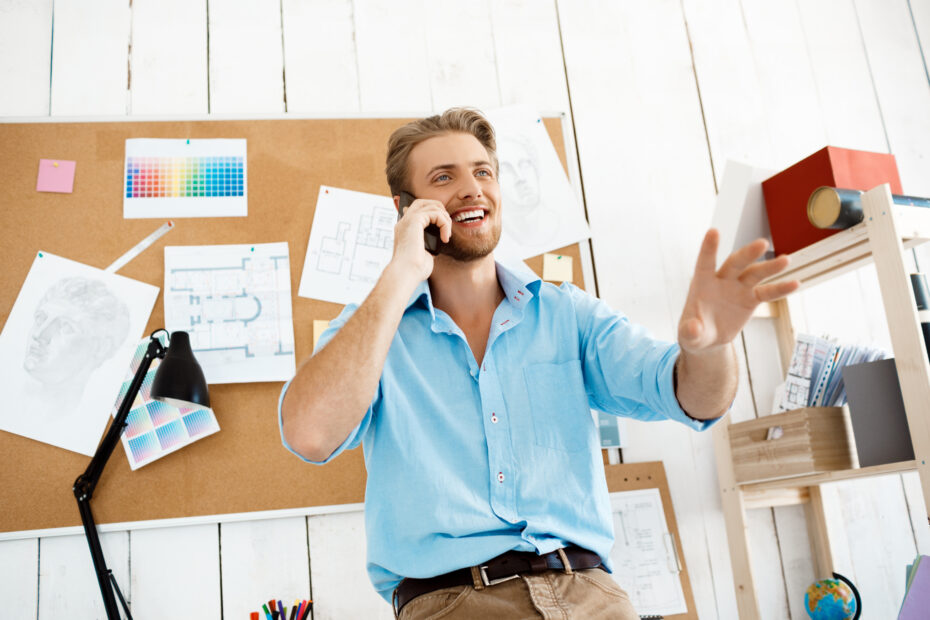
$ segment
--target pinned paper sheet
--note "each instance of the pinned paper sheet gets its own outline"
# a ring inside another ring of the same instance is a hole
[[[559,255],[548,253],[543,256],[543,280],[550,281],[569,282],[573,282],[573,257],[566,255]]]
[[[0,374],[3,378],[4,406],[0,411],[0,429],[90,456],[95,452],[137,342],[146,326],[159,291],[157,287],[40,251],[36,256],[0,335]]]
[[[323,332],[328,328],[330,321],[326,320],[313,320],[313,347],[315,352],[316,350],[318,341]]]
[[[295,366],[288,242],[201,246],[165,246],[165,292],[164,301],[166,329],[189,331],[192,349],[202,368],[208,384],[285,381],[294,376]]]
[[[36,190],[42,192],[72,193],[76,165],[76,161],[45,159],[40,159]]]
[[[247,216],[247,141],[243,139],[146,139],[126,139],[125,156],[125,189],[123,206],[125,218],[163,218]]]

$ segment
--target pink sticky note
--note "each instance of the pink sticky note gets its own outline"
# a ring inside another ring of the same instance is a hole
[[[68,193],[72,193],[76,162],[65,160],[40,159],[36,191],[47,192]]]

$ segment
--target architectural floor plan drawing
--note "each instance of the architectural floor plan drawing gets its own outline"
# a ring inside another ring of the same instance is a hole
[[[615,543],[610,555],[614,565],[613,578],[629,595],[637,611],[644,615],[669,615],[687,613],[687,607],[682,588],[675,544],[669,532],[659,488],[637,490],[611,493],[610,498],[615,534]]]
[[[165,248],[165,320],[168,331],[189,331],[193,350],[209,383],[255,382],[289,380],[295,373],[294,341],[290,289],[289,256],[287,242],[269,244],[202,246],[170,246]]]
[[[321,186],[313,220],[298,295],[338,303],[360,303],[368,294],[392,256],[394,226],[396,222],[396,212],[392,201],[389,197],[329,187]]]

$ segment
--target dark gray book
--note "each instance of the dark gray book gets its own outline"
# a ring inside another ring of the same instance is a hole
[[[915,459],[894,359],[888,359],[842,367],[843,375],[860,467],[907,461]]]

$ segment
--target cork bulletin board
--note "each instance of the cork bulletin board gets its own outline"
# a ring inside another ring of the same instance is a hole
[[[280,120],[67,123],[53,122],[0,124],[0,292],[0,325],[5,323],[35,255],[40,250],[103,269],[164,223],[153,219],[123,219],[122,192],[125,139],[130,138],[246,138],[248,146],[248,217],[177,219],[175,228],[120,270],[119,274],[160,287],[164,284],[164,246],[288,242],[297,364],[312,352],[312,321],[336,318],[342,306],[296,296],[320,184],[384,195],[388,194],[383,170],[388,135],[407,119],[351,119],[321,120],[284,119]],[[284,449],[279,438],[276,408],[282,382],[211,385],[210,396],[221,430],[132,473],[121,445],[114,451],[99,482],[92,507],[98,524],[236,513],[362,502],[366,475],[361,449],[349,451],[323,467],[305,464]],[[12,434],[0,431],[0,533],[81,525],[71,486],[91,458]],[[77,161],[73,194],[38,193],[35,189],[39,158],[57,158]],[[544,121],[565,167],[565,148],[559,118]],[[165,325],[161,292],[142,337]],[[578,245],[556,251],[573,257],[574,283],[583,286]],[[526,261],[538,273],[542,273],[542,256]]]

